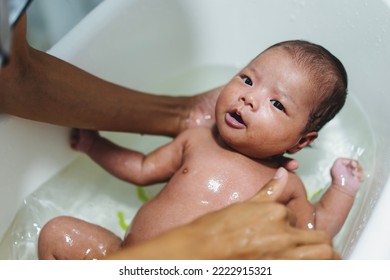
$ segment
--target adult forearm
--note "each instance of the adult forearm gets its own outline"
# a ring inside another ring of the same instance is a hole
[[[179,131],[182,119],[186,119],[189,98],[185,97],[177,98],[165,96],[148,95],[107,82],[60,60],[35,50],[28,50],[27,65],[19,65],[19,72],[7,73],[5,68],[3,74],[10,74],[9,79],[1,79],[2,89],[2,106],[3,112],[34,120],[73,127],[103,130],[128,131],[144,133],[175,135]]]
[[[103,130],[128,131],[144,133],[174,135],[178,133],[182,128],[184,120],[188,117],[191,97],[174,97],[150,95],[116,85],[98,78],[76,67],[40,51],[35,50],[28,45],[25,38],[25,19],[22,19],[15,30],[13,40],[11,63],[0,71],[0,108],[1,112],[39,121],[73,127]]]

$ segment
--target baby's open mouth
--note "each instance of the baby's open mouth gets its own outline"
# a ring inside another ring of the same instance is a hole
[[[225,119],[226,117],[226,122],[227,122],[229,126],[239,129],[247,127],[239,112],[229,112],[228,114],[227,112]]]
[[[230,113],[229,113],[232,118],[233,118],[237,121],[242,124],[245,124],[241,116],[238,112],[232,112]]]

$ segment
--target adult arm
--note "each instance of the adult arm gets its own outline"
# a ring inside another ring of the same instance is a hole
[[[46,53],[34,49],[26,42],[26,18],[24,14],[13,31],[13,39],[10,64],[0,70],[0,112],[24,118],[63,126],[97,130],[120,131],[175,136],[188,127],[205,126],[211,127],[214,123],[214,105],[222,87],[215,88],[197,95],[177,97],[148,94],[114,84],[92,75],[68,63]],[[288,159],[281,157],[281,165],[290,170],[294,170],[298,168],[297,160]]]
[[[71,127],[85,128],[98,130],[127,131],[153,134],[176,135],[187,127],[213,122],[213,118],[202,119],[202,115],[213,115],[213,106],[208,106],[207,102],[213,105],[220,89],[213,89],[205,94],[189,97],[184,97],[161,96],[148,94],[114,84],[101,79],[46,53],[34,49],[26,42],[26,17],[24,16],[14,29],[10,64],[0,70],[0,112],[38,121]]]

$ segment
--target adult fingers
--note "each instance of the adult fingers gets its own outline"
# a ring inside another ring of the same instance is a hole
[[[287,170],[282,167],[280,167],[270,181],[264,185],[258,193],[250,199],[250,201],[257,202],[272,202],[277,201],[280,196],[283,192],[287,184],[288,176]]]
[[[267,183],[263,187],[259,192],[252,197],[249,201],[254,202],[262,202],[260,203],[269,202],[276,202],[284,191],[287,185],[288,178],[288,174],[287,170],[282,167],[280,167],[276,172],[272,179]],[[277,219],[285,219],[290,225],[294,226],[296,223],[296,217],[292,211],[286,207],[273,207],[273,212],[270,218]]]
[[[317,244],[315,245],[305,245],[296,247],[292,249],[286,251],[283,256],[284,259],[305,260],[338,260],[342,258],[333,248],[333,247],[327,244]]]
[[[294,236],[294,240],[295,244],[303,246],[307,246],[322,245],[327,246],[332,249],[332,240],[330,236],[324,231],[314,230],[301,229],[295,228],[290,228],[291,232]]]
[[[337,253],[333,247],[331,237],[324,231],[291,228],[289,230],[292,243],[296,245],[284,251],[282,257],[287,259],[326,260],[336,260],[341,258],[338,252]]]

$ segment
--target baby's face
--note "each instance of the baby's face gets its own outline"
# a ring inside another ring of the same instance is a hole
[[[315,101],[307,74],[295,63],[288,52],[280,48],[272,48],[259,56],[240,72],[223,88],[216,105],[216,121],[219,132],[226,143],[234,149],[248,156],[258,158],[266,158],[284,153],[299,143],[302,137],[302,132],[307,123],[309,115]]]

